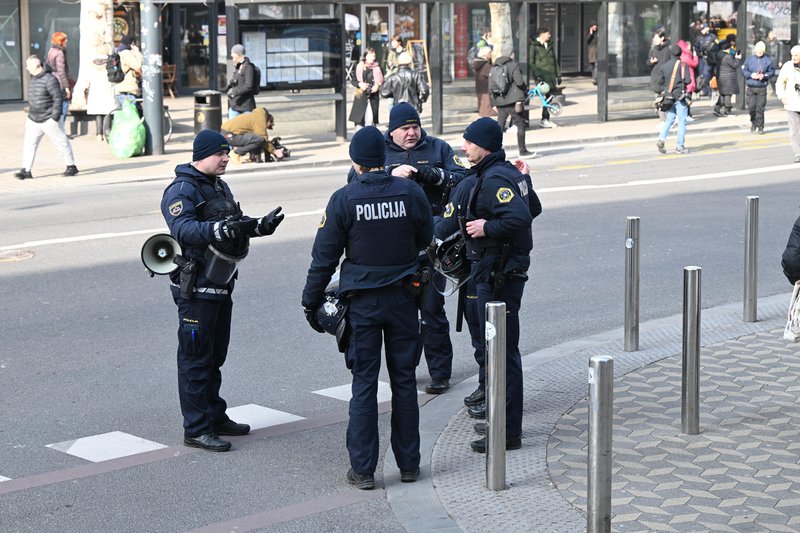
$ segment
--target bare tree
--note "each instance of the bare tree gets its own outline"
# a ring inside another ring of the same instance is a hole
[[[492,55],[493,62],[497,57],[510,54],[513,49],[513,45],[511,21],[511,13],[510,4],[503,2],[489,2],[490,11],[493,50]]]

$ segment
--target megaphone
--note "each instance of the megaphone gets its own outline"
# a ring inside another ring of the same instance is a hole
[[[175,257],[180,255],[182,251],[178,242],[168,234],[157,234],[148,238],[143,245],[141,252],[141,258],[144,265],[150,273],[152,278],[155,274],[162,275],[168,275],[180,267],[173,261]]]

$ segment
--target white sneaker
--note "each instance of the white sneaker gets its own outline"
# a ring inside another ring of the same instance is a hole
[[[545,128],[554,128],[558,127],[557,125],[549,120],[545,119],[544,119],[539,122],[540,127]]]

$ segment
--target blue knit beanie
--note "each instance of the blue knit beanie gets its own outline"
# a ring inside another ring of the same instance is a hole
[[[195,138],[193,144],[193,156],[192,161],[199,161],[222,150],[230,151],[231,147],[227,140],[219,133],[215,131],[206,129],[201,131]]]
[[[468,126],[464,133],[463,137],[467,140],[491,152],[495,152],[502,149],[503,133],[501,128],[497,121],[488,117],[483,117],[476,120]]]
[[[410,124],[420,125],[420,117],[417,111],[413,106],[406,102],[403,102],[392,107],[390,114],[390,117],[388,129],[389,133],[400,127]]]
[[[368,126],[361,129],[354,134],[351,140],[349,151],[350,158],[355,163],[367,168],[383,167],[385,160],[385,156],[386,146],[384,137],[378,129],[372,126]]]

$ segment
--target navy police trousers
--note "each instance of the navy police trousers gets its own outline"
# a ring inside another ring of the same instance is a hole
[[[522,431],[523,399],[523,389],[521,355],[518,347],[520,334],[519,319],[519,313],[524,286],[526,281],[526,277],[509,276],[504,285],[493,298],[491,281],[481,282],[476,282],[479,320],[485,332],[485,307],[487,302],[494,301],[501,301],[506,303],[506,435],[509,439],[521,437]]]
[[[230,335],[232,304],[231,298],[221,300],[210,300],[194,298],[190,301],[180,297],[174,297],[178,310],[179,320],[178,339],[179,343],[177,355],[179,398],[184,421],[184,436],[194,437],[213,432],[213,427],[225,423],[228,419],[226,412],[227,404],[219,395],[222,379],[220,370],[226,359]]]
[[[379,449],[377,400],[378,380],[381,363],[381,344],[385,343],[386,361],[392,390],[391,443],[400,472],[416,470],[420,461],[419,413],[415,371],[420,355],[420,340],[416,301],[406,294],[400,285],[359,291],[351,297],[347,317],[351,333],[345,357],[353,377],[346,442],[352,468],[360,475],[374,474],[378,460]]]

